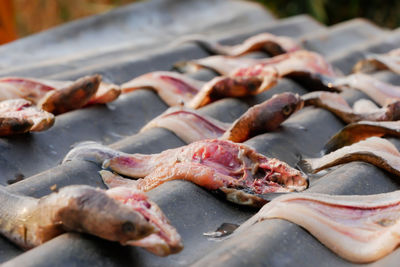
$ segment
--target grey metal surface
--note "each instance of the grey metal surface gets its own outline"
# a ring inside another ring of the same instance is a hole
[[[305,230],[291,223],[280,220],[270,220],[257,224],[244,233],[219,242],[208,240],[202,233],[214,230],[224,222],[241,223],[257,211],[232,205],[216,195],[188,182],[174,181],[163,184],[147,194],[159,205],[182,236],[185,248],[181,253],[164,258],[157,257],[139,248],[122,246],[93,237],[71,233],[65,234],[27,252],[22,251],[3,238],[0,239],[0,260],[6,266],[185,266],[193,264],[199,266],[348,266],[352,264],[338,257],[322,245]],[[72,184],[85,184],[104,187],[97,172],[100,168],[93,163],[74,161],[58,166],[59,161],[72,143],[89,139],[103,142],[115,148],[132,153],[157,153],[166,149],[184,145],[183,141],[166,129],[153,129],[144,133],[136,134],[145,123],[166,109],[166,105],[153,92],[141,90],[129,94],[106,107],[98,106],[72,112],[57,117],[57,123],[50,131],[0,140],[0,168],[2,183],[18,172],[26,174],[27,178],[6,188],[12,192],[38,197],[51,193],[50,187],[55,184],[59,187]],[[305,40],[306,47],[332,57],[337,67],[350,68],[364,51],[358,49],[373,49],[383,43],[382,53],[400,45],[389,41],[391,34],[361,20],[351,21],[333,28],[327,28],[304,16],[263,25],[264,30]],[[327,111],[308,107],[297,113],[287,121],[276,132],[259,135],[246,142],[265,155],[281,159],[294,166],[301,157],[316,156],[330,136],[343,127],[343,123]],[[151,70],[168,69],[177,61],[207,56],[205,52],[195,45],[183,45],[160,50],[144,55],[129,51],[126,58],[104,59],[105,63],[95,66],[90,64],[62,70],[52,77],[70,78],[98,71],[111,81],[119,83]],[[337,194],[366,194],[391,191],[400,188],[395,178],[369,164],[356,162],[335,168],[322,177],[312,177],[310,191]],[[277,92],[290,91],[304,94],[307,90],[289,79],[282,79],[274,88],[260,95],[243,99],[223,99],[203,108],[201,112],[230,123],[250,106],[267,99]],[[259,31],[261,27],[250,22],[238,29],[235,24],[212,28],[214,32],[225,31],[224,43],[235,43]],[[395,266],[400,256],[398,250],[372,265]],[[366,96],[356,91],[350,91],[343,95],[350,102]],[[398,81],[399,77],[387,72],[376,75],[385,81]],[[206,80],[214,77],[212,72],[203,70],[193,76]],[[95,62],[96,56],[87,57],[83,54],[80,62]],[[219,20],[228,22],[222,9],[208,14],[222,13]],[[243,16],[248,16],[247,10],[254,10],[252,5],[248,9],[243,7]],[[245,3],[235,1],[233,5],[246,7]],[[217,10],[220,6],[229,5],[215,1]],[[254,16],[267,13],[258,10]],[[105,56],[101,50],[98,57]],[[49,72],[45,70],[42,74],[46,76]],[[247,28],[247,35],[241,31]],[[391,139],[398,146],[399,141]],[[381,41],[377,36],[385,36]],[[40,76],[40,67],[36,73]]]

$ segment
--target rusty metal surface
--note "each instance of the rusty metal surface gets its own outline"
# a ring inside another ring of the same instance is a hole
[[[183,181],[174,181],[163,184],[147,194],[159,205],[182,236],[185,248],[181,253],[164,258],[157,257],[139,248],[122,246],[93,237],[71,233],[65,234],[27,252],[23,252],[4,238],[0,238],[0,260],[6,266],[79,266],[83,265],[104,266],[187,266],[193,264],[197,266],[346,266],[353,265],[329,251],[306,231],[294,224],[281,220],[269,220],[255,225],[246,232],[218,242],[209,240],[202,233],[214,230],[223,223],[242,223],[257,211],[236,206],[193,184]],[[167,106],[152,91],[140,90],[129,94],[106,106],[98,106],[75,111],[57,117],[56,125],[46,132],[0,139],[0,183],[4,185],[16,174],[21,173],[28,177],[22,181],[6,187],[12,192],[38,197],[50,193],[50,187],[55,184],[59,187],[72,184],[86,184],[105,188],[98,174],[99,167],[90,162],[72,161],[62,165],[57,165],[73,143],[85,140],[96,140],[130,153],[155,153],[186,144],[172,133],[164,129],[153,129],[144,133],[136,134],[144,124],[165,110]],[[305,15],[279,21],[266,20],[256,25],[251,21],[243,22],[239,29],[233,24],[208,29],[215,32],[224,31],[226,36],[220,35],[224,43],[237,43],[245,38],[261,31],[290,36],[304,42],[305,47],[322,53],[337,67],[347,73],[365,51],[385,52],[399,45],[399,30],[390,32],[379,28],[363,20],[352,20],[331,28],[324,27]],[[109,57],[101,51],[97,56],[84,54],[69,62],[80,63],[62,70],[62,59],[54,62],[55,69],[61,66],[58,72],[49,71],[53,64],[36,62],[34,77],[72,78],[91,73],[102,73],[109,81],[120,83],[140,74],[155,70],[169,70],[176,61],[203,57],[208,54],[195,45],[187,44],[163,49],[156,49],[151,53],[143,54],[134,49],[115,51]],[[259,135],[246,142],[265,155],[276,157],[294,166],[301,157],[318,156],[323,145],[332,135],[344,126],[335,116],[324,110],[308,107],[295,114],[276,132]],[[396,190],[400,186],[394,177],[369,164],[355,162],[335,168],[322,177],[312,177],[309,191],[337,194],[369,194]],[[288,91],[304,94],[307,90],[289,79],[282,79],[273,89],[260,95],[245,99],[224,99],[202,108],[201,112],[226,122],[232,122],[249,107],[271,97],[274,93]],[[399,262],[400,251],[396,250],[388,256],[371,265],[384,266],[394,266]],[[230,5],[243,7],[248,5],[237,1],[208,1],[218,4],[205,10]],[[400,78],[388,72],[375,73],[380,78],[400,85]],[[350,103],[366,95],[356,91],[350,91],[343,95]],[[215,75],[210,71],[203,70],[191,76],[205,80],[211,79]],[[250,5],[240,13],[239,7],[235,16],[243,17],[260,8]],[[265,11],[257,11],[254,16],[269,17]],[[29,74],[30,68],[20,69],[14,73]],[[389,139],[399,147],[400,141]],[[33,42],[39,42],[42,37],[38,36]],[[219,17],[220,22],[229,20]],[[86,27],[90,29],[93,25],[89,23]],[[202,17],[200,9],[197,16]],[[141,7],[133,7],[129,11]]]

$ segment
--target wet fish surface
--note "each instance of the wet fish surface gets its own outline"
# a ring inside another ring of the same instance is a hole
[[[239,227],[234,234],[239,234],[255,224],[268,219],[284,219],[299,225],[304,228],[327,247],[340,256],[349,261],[357,263],[365,263],[375,261],[389,254],[399,245],[400,226],[400,190],[388,193],[372,195],[357,195],[343,196],[312,193],[305,193],[287,194],[276,199],[267,204],[254,216]]]

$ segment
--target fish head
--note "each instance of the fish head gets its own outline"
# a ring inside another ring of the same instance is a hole
[[[144,192],[132,187],[128,187],[116,187],[107,191],[107,194],[117,200],[123,203],[132,210],[139,213],[153,226],[156,232],[140,240],[131,240],[127,242],[127,245],[132,245],[142,247],[154,254],[161,256],[166,256],[170,254],[177,253],[183,249],[183,245],[180,236],[174,227],[169,222],[169,221],[157,204],[148,199]]]
[[[289,117],[294,113],[304,107],[304,102],[301,97],[297,94],[287,92],[285,93],[279,94],[275,94],[272,98],[271,100],[274,101],[273,110],[275,110],[280,113],[283,119],[285,120]]]
[[[388,112],[391,114],[391,120],[394,121],[400,120],[400,101],[394,101],[387,105]]]
[[[132,209],[123,203],[109,196],[105,190],[97,189],[87,186],[70,186],[62,188],[58,193],[53,194],[48,198],[44,200],[44,207],[48,206],[49,201],[55,208],[59,207],[54,216],[54,220],[60,223],[65,230],[70,230],[87,233],[112,241],[116,241],[125,244],[129,241],[143,239],[158,230],[150,223],[146,219],[142,214]]]
[[[92,141],[87,141],[76,144],[73,147],[67,154],[64,158],[62,162],[63,163],[74,160],[84,160],[95,163],[101,165],[106,160],[117,156],[123,153],[118,151],[117,151],[108,147]]]

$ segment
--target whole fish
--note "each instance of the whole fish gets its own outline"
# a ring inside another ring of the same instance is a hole
[[[119,242],[124,245],[134,245],[141,246],[160,256],[178,252],[182,247],[179,236],[155,203],[149,201],[144,193],[137,190],[126,188],[115,188],[107,191],[83,185],[65,187],[56,192],[38,199],[9,193],[4,187],[0,187],[0,197],[2,201],[0,227],[0,232],[17,245],[25,249],[29,249],[39,245],[67,231],[73,231],[87,233],[112,241]]]
[[[301,173],[278,159],[268,158],[258,153],[253,149],[245,145],[223,140],[201,140],[179,148],[166,150],[158,154],[147,155],[143,154],[128,154],[113,150],[95,143],[86,143],[76,147],[67,154],[64,161],[74,160],[90,160],[102,163],[104,168],[108,168],[120,174],[135,178],[144,178],[138,180],[135,187],[146,192],[167,181],[181,179],[190,181],[209,190],[216,190],[224,193],[228,200],[244,205],[262,206],[266,201],[256,195],[279,192],[303,191],[308,185],[307,178]],[[120,178],[117,183],[121,184]]]
[[[332,251],[345,259],[357,263],[365,263],[375,261],[392,252],[400,244],[400,191],[373,195],[353,195],[345,196],[308,193],[287,194],[275,199],[266,205],[255,215],[235,230],[236,234],[245,232],[251,226],[264,220],[277,218],[284,219],[299,225],[305,229]]]
[[[376,166],[396,175],[400,175],[400,154],[396,147],[390,141],[377,137],[372,137],[353,144],[352,145],[343,147],[320,158],[303,159],[304,167],[309,171],[315,173],[328,168],[342,164],[355,161],[362,161],[370,163]]]
[[[284,121],[295,112],[302,108],[303,102],[297,94],[289,93],[283,93],[272,96],[272,98],[250,108],[232,124],[224,123],[207,116],[201,114],[195,110],[174,107],[169,109],[165,112],[151,121],[140,130],[142,132],[155,127],[163,127],[173,132],[179,137],[187,143],[205,139],[210,139],[219,138],[236,142],[243,142],[257,134],[275,130]]]
[[[32,131],[42,131],[46,130],[51,127],[54,123],[55,119],[54,115],[48,112],[41,110],[34,106],[33,107],[31,102],[24,99],[14,99],[10,100],[0,101],[0,136],[5,136],[24,133]]]
[[[378,137],[387,136],[391,136],[400,137],[400,121],[389,121],[381,122],[363,121],[359,121],[361,122],[352,123],[346,126],[333,136],[327,143],[324,147],[323,152],[324,154],[329,153],[338,149],[342,147],[350,145],[374,136]]]

